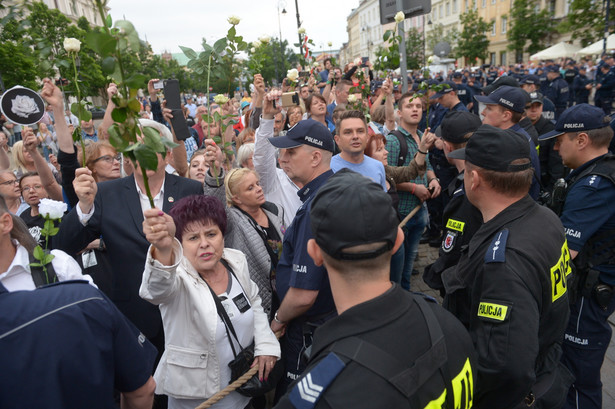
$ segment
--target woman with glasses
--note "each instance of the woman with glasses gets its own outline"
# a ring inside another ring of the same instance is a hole
[[[0,171],[0,193],[5,199],[9,212],[15,215],[20,215],[22,211],[28,208],[28,205],[22,200],[21,191],[18,180],[12,172],[8,170]]]
[[[104,181],[113,180],[121,177],[120,167],[121,161],[121,155],[108,142],[105,141],[101,142],[95,142],[86,146],[86,165],[91,172],[93,177],[98,183]]]

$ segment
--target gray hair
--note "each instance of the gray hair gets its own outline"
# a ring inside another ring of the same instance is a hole
[[[242,144],[237,153],[237,165],[241,167],[242,167],[243,163],[247,161],[250,157],[254,157],[253,156],[255,148],[255,144],[253,143],[249,143],[245,144]]]

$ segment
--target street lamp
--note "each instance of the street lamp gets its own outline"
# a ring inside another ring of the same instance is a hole
[[[296,11],[297,27],[298,31],[301,27],[301,23],[299,11],[298,6],[298,0],[295,0]],[[301,33],[298,32],[299,43],[299,54],[301,54],[302,53],[301,49],[302,41],[302,37]]]
[[[423,40],[423,68],[427,67],[426,66],[426,31],[425,18],[425,14],[423,14]],[[427,25],[432,25],[432,21],[429,17],[428,20]]]
[[[282,73],[284,70],[284,52],[281,28],[280,18],[280,14],[285,15],[287,14],[286,8],[286,2],[283,0],[279,0],[277,6],[278,15],[279,37],[280,57],[280,61],[282,68]],[[278,66],[277,61],[275,61],[276,81],[280,80],[279,79],[278,72]],[[282,9],[282,11],[279,10]]]

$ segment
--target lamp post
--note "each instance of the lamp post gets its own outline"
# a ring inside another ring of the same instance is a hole
[[[280,60],[282,68],[282,74],[284,70],[284,49],[282,37],[280,17],[280,14],[285,15],[287,14],[286,8],[286,3],[284,0],[280,0],[277,5],[278,15],[279,37],[280,56]],[[279,79],[277,71],[277,62],[276,65],[276,80]],[[282,9],[282,11],[279,10]]]
[[[297,27],[298,31],[301,27],[301,23],[299,11],[298,6],[298,0],[295,0],[296,11]],[[299,46],[299,54],[301,54],[302,53],[301,49],[302,41],[302,37],[301,33],[298,32]]]
[[[607,44],[608,30],[609,24],[610,4],[610,0],[605,0],[605,25],[603,43],[603,54],[606,53]]]
[[[426,66],[426,29],[425,18],[425,14],[423,14],[423,29],[422,27],[423,33],[423,68],[427,67]],[[427,24],[428,25],[432,25],[432,21],[429,17]]]

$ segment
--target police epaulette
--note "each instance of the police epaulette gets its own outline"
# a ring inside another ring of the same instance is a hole
[[[484,261],[487,263],[505,262],[506,241],[509,233],[508,229],[504,229],[497,233],[494,237],[485,255]]]
[[[331,352],[315,366],[302,376],[289,393],[289,399],[295,408],[300,409],[309,409],[314,408],[320,397],[325,392],[327,388],[336,378],[346,365],[335,353]]]

